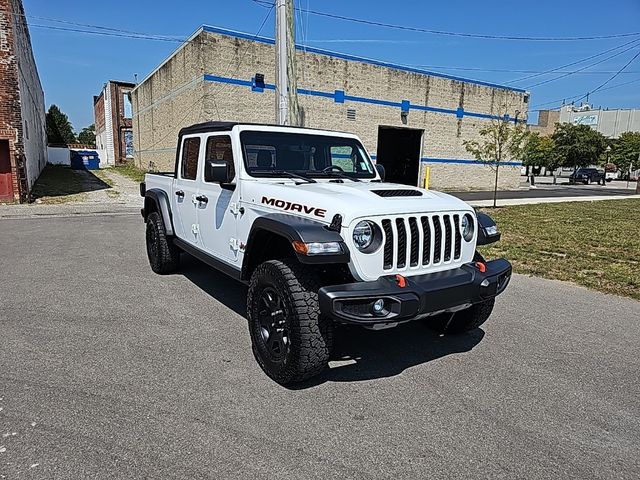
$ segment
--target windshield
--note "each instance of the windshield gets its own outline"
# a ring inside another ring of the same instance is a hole
[[[333,178],[372,179],[377,175],[360,142],[354,139],[321,135],[279,132],[243,131],[240,135],[245,165],[248,173],[255,177],[271,177],[284,176],[281,172],[289,172],[311,178]]]

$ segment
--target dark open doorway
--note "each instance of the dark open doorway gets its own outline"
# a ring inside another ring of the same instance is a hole
[[[378,133],[377,157],[376,161],[384,166],[386,173],[386,181],[396,183],[415,186],[418,186],[420,167],[420,158],[422,137],[424,130],[383,126],[379,126]]]
[[[13,183],[10,157],[9,141],[5,140],[0,140],[0,201],[14,201]]]

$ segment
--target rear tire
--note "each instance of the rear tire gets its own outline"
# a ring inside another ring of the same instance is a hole
[[[284,385],[302,381],[317,375],[327,368],[333,340],[333,326],[331,320],[320,315],[318,300],[319,281],[314,273],[291,259],[267,261],[258,266],[251,277],[247,302],[248,321],[254,356],[260,366],[267,375],[279,384]]]
[[[178,248],[167,238],[164,225],[162,218],[158,212],[153,212],[148,215],[146,225],[146,246],[148,258],[151,268],[155,273],[162,274],[167,274],[175,272],[179,266],[180,252]]]

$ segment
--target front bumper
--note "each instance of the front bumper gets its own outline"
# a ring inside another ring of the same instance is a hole
[[[341,322],[368,325],[402,322],[425,316],[458,309],[493,298],[503,292],[508,284],[512,273],[511,263],[504,259],[498,259],[484,263],[484,272],[474,263],[465,264],[455,269],[423,275],[399,278],[394,275],[381,277],[376,281],[355,283],[324,287],[319,290],[319,300],[321,313]],[[374,303],[382,298],[384,304],[382,311],[375,311]]]

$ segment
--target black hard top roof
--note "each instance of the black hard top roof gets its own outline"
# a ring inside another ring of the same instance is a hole
[[[223,121],[211,121],[207,122],[201,123],[182,128],[179,132],[179,137],[189,134],[203,133],[221,131],[230,131],[233,127],[238,125],[259,126],[270,126],[284,128],[303,128],[307,130],[320,130],[307,127],[288,126],[264,123],[239,122]]]

